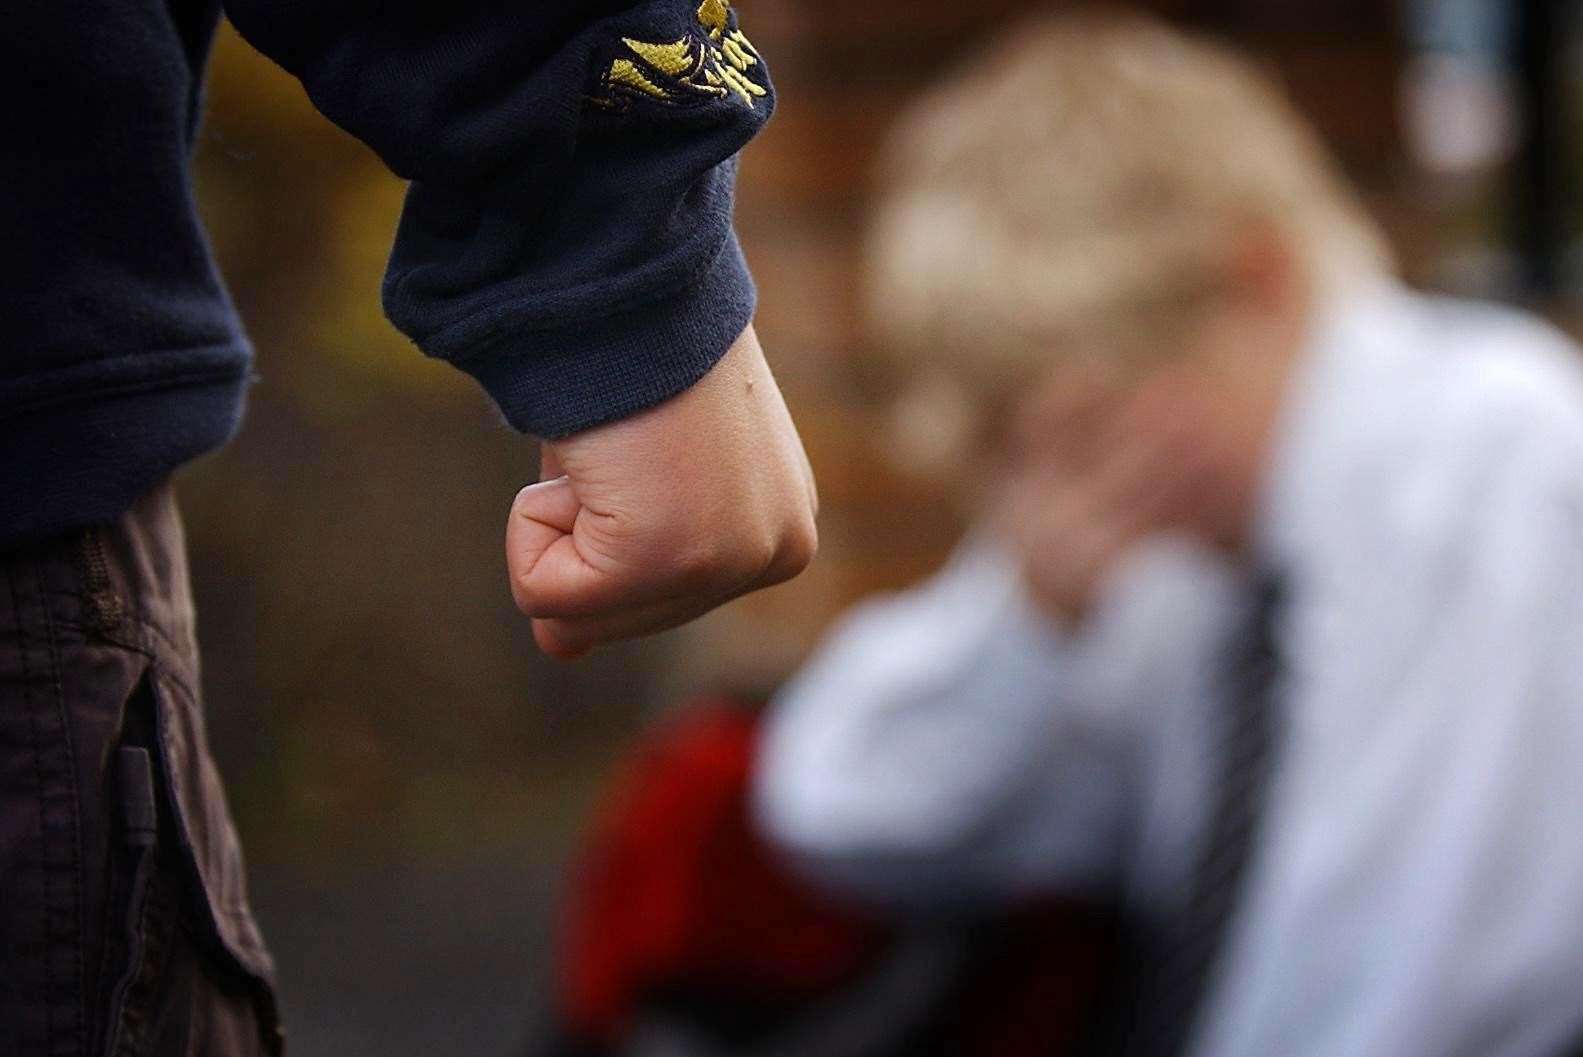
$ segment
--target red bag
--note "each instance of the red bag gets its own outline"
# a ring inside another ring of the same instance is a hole
[[[714,700],[667,722],[643,740],[602,810],[575,872],[562,916],[556,1003],[559,1053],[618,1054],[645,1050],[632,1042],[662,1024],[672,1037],[667,1051],[741,1055],[761,1050],[812,1057],[927,1057],[1051,1057],[1073,1047],[1103,991],[1115,950],[1112,915],[1099,908],[1068,903],[1010,908],[996,920],[900,926],[811,889],[787,869],[752,827],[748,799],[759,721],[754,711]]]

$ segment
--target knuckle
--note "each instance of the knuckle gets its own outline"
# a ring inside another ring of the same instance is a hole
[[[516,607],[523,616],[536,619],[551,616],[540,597],[522,588],[513,589],[513,596]]]
[[[818,534],[811,503],[794,514],[778,519],[765,519],[754,525],[695,532],[693,539],[672,549],[670,581],[678,590],[696,595],[778,583],[796,575],[811,563],[818,550]]]
[[[799,523],[792,531],[783,545],[783,553],[788,564],[794,572],[799,572],[811,564],[817,555],[819,547],[819,537],[816,523],[811,516]]]
[[[787,528],[771,552],[762,572],[761,581],[765,586],[786,581],[798,575],[808,567],[817,555],[819,544],[817,526],[811,516],[799,520]]]
[[[517,571],[512,571],[509,577],[509,586],[511,595],[516,608],[525,616],[534,617],[535,595],[529,583],[530,575]]]
[[[562,622],[554,620],[542,620],[535,620],[534,635],[541,649],[549,656],[563,660],[573,660],[585,654],[593,644],[585,641]]]
[[[512,579],[512,595],[517,608],[524,616],[536,619],[560,618],[566,615],[568,599],[557,596],[548,590],[540,578],[534,576],[530,571],[514,575]]]
[[[738,556],[728,543],[711,541],[695,544],[675,553],[667,565],[667,573],[656,580],[670,597],[696,598],[716,594],[732,579]]]

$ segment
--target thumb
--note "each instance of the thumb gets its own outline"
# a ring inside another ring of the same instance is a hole
[[[581,617],[622,600],[623,582],[591,563],[579,543],[576,530],[580,520],[587,514],[569,478],[565,476],[524,487],[513,502],[506,533],[506,556],[512,595],[519,610],[529,617]]]
[[[581,504],[569,479],[563,476],[524,487],[515,497],[510,511],[505,538],[506,559],[513,598],[519,609],[527,612],[536,602],[535,584],[543,577],[540,568],[547,554],[559,544],[570,543]]]

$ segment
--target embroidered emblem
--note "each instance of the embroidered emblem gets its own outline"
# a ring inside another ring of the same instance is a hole
[[[696,23],[677,41],[654,43],[623,37],[621,53],[611,61],[601,77],[600,93],[590,98],[589,103],[605,110],[624,111],[636,100],[682,105],[733,96],[752,108],[768,89],[755,78],[752,70],[761,63],[758,52],[737,26],[736,14],[728,0],[704,0],[696,10]]]

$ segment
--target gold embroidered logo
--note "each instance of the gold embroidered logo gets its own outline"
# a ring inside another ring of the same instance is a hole
[[[621,54],[612,61],[601,78],[601,93],[589,101],[602,109],[626,110],[634,99],[679,105],[732,95],[750,107],[767,94],[767,88],[753,77],[753,68],[761,64],[757,51],[737,27],[736,15],[728,0],[703,0],[696,12],[696,25],[677,41],[653,43],[623,37]]]

